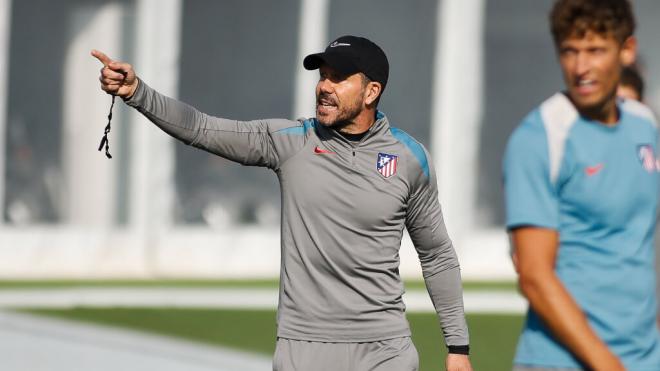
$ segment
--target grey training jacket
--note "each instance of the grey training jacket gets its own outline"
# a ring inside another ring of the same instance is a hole
[[[280,182],[282,202],[281,249],[281,270],[277,336],[291,339],[328,342],[368,342],[410,335],[402,296],[404,289],[399,273],[399,252],[404,226],[408,231],[420,259],[426,285],[440,320],[447,345],[468,345],[469,341],[463,306],[459,263],[445,228],[439,204],[435,174],[426,149],[407,134],[390,126],[386,117],[379,112],[376,121],[358,144],[352,143],[335,131],[321,125],[314,119],[294,121],[282,119],[259,120],[244,122],[217,118],[202,113],[190,106],[162,95],[140,81],[134,96],[126,101],[167,133],[183,142],[245,165],[268,167],[276,173]]]

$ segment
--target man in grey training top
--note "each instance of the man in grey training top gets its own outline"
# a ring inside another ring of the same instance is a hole
[[[324,52],[307,56],[303,66],[309,70],[319,69],[320,76],[316,89],[316,118],[296,121],[276,119],[241,122],[208,116],[185,104],[161,95],[137,78],[131,64],[113,61],[98,50],[91,53],[103,63],[100,80],[103,91],[119,96],[167,133],[183,142],[245,165],[269,167],[278,175],[282,194],[281,257],[280,291],[277,322],[277,344],[273,362],[274,370],[331,371],[352,370],[405,371],[418,369],[418,354],[411,340],[402,297],[404,289],[398,270],[400,245],[404,227],[408,230],[418,254],[427,288],[440,319],[449,353],[446,360],[447,371],[472,370],[468,357],[469,341],[463,306],[459,263],[445,228],[438,200],[435,173],[426,150],[405,132],[390,126],[385,115],[376,108],[388,80],[389,66],[385,54],[376,44],[362,37],[344,36],[332,42]]]

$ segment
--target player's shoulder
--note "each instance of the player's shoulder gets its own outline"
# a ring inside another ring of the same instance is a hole
[[[577,121],[579,118],[579,114],[576,108],[566,95],[562,92],[558,92],[540,104],[538,110],[540,119],[545,129],[549,136],[556,132],[559,133],[568,131]]]
[[[311,131],[316,127],[317,123],[316,119],[312,118],[300,118],[296,120],[280,119],[271,119],[267,120],[269,125],[270,130],[273,134],[302,136],[307,134]]]
[[[656,117],[653,112],[649,107],[642,103],[636,100],[630,99],[622,99],[619,105],[620,109],[626,114],[650,125],[655,128],[658,126]]]
[[[540,142],[553,142],[565,140],[571,127],[577,122],[579,115],[575,107],[563,93],[558,92],[545,100],[534,109],[526,115],[510,137],[509,142],[509,146],[513,146],[522,147],[526,149],[531,149],[539,145]]]
[[[426,177],[429,177],[430,173],[429,157],[428,152],[423,145],[408,133],[394,126],[390,126],[389,130],[391,134],[402,146],[406,148],[409,153],[414,159],[417,164]]]

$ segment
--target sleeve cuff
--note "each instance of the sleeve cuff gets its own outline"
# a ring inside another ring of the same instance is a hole
[[[456,354],[469,355],[469,345],[451,345],[447,346],[449,355],[450,354]]]
[[[139,77],[136,77],[137,81],[138,81],[138,85],[132,96],[128,98],[122,98],[124,102],[128,105],[133,107],[137,105],[138,105],[139,95],[143,94],[142,93],[144,83],[143,82]]]

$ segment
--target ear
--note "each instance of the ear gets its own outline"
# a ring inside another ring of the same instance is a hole
[[[367,105],[367,106],[372,104],[376,101],[382,90],[382,85],[378,82],[377,82],[372,81],[367,84],[365,91],[364,100],[365,105]]]
[[[635,36],[629,36],[623,43],[621,47],[620,54],[620,60],[623,66],[629,66],[635,63],[637,54],[637,41]]]

